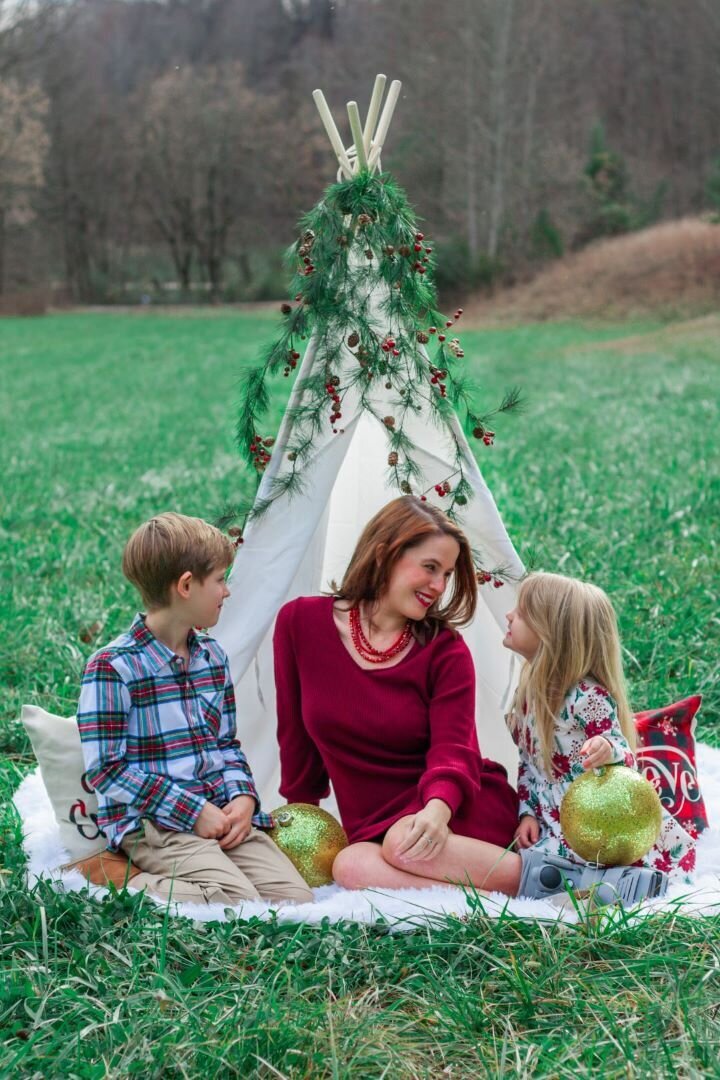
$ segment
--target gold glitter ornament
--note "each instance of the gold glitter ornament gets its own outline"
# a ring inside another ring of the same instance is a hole
[[[607,866],[627,866],[642,858],[652,848],[660,833],[662,821],[662,808],[658,795],[651,783],[635,770],[621,765],[611,765],[592,770],[574,780],[565,794],[560,809],[560,823],[563,834],[572,850],[584,860]]]
[[[332,866],[337,853],[348,845],[347,835],[338,821],[328,812],[312,804],[296,803],[280,807],[271,813],[275,824],[268,834],[291,861],[309,886],[316,887],[333,883]]]

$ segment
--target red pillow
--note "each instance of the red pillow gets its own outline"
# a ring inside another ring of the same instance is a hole
[[[656,789],[662,804],[683,826],[694,837],[708,827],[708,819],[697,776],[694,733],[696,724],[695,717],[702,700],[701,695],[695,695],[664,708],[635,713],[635,723],[638,736],[637,761],[640,770]]]

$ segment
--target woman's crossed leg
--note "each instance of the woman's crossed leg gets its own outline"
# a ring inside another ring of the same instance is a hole
[[[413,821],[413,814],[398,820],[387,832],[382,842],[361,842],[350,845],[338,854],[333,865],[333,877],[338,884],[350,889],[375,888],[421,888],[450,884],[470,886],[489,891],[499,891],[514,897],[519,887],[521,868],[519,855],[484,841],[450,833],[438,854],[407,860],[400,851]]]

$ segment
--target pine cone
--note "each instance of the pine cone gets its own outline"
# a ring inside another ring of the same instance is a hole
[[[394,428],[396,422],[394,416],[387,416],[383,418],[383,422],[387,428],[392,429]]]
[[[389,454],[388,459],[388,465],[393,467],[398,464],[399,456],[397,452],[394,451]]]
[[[360,340],[358,332],[352,332],[347,339],[347,343],[349,347],[353,348],[358,345]]]
[[[427,344],[429,341],[429,335],[423,331],[419,331],[416,336],[417,340],[421,344]]]

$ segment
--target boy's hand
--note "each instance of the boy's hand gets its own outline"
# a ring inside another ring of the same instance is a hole
[[[193,832],[202,838],[211,839],[218,839],[226,834],[230,827],[228,820],[223,811],[208,800],[203,807],[193,827]]]
[[[531,815],[524,815],[520,820],[514,834],[516,847],[519,849],[529,848],[538,842],[540,831],[539,824],[536,818]]]
[[[614,755],[613,747],[607,739],[598,735],[591,738],[584,743],[580,750],[580,754],[583,759],[583,767],[587,770],[601,767],[612,762]]]
[[[240,844],[249,836],[252,826],[251,820],[255,810],[255,798],[248,795],[239,795],[224,806],[221,812],[229,824],[228,830],[224,837],[219,841],[219,846],[224,849],[230,849]]]

